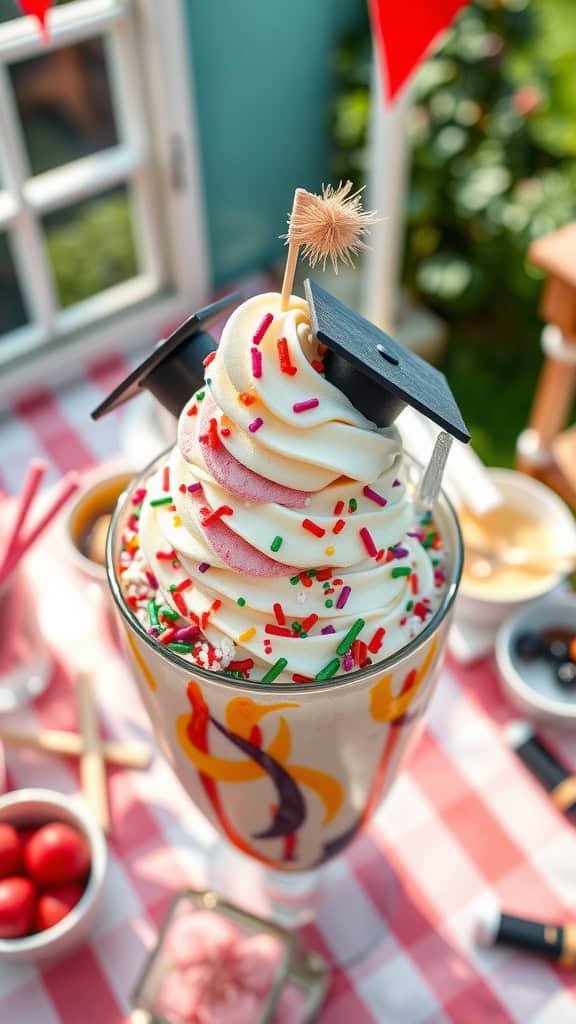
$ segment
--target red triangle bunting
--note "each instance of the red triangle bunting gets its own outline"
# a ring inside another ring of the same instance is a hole
[[[387,100],[392,101],[420,63],[438,35],[449,26],[457,12],[467,4],[469,0],[368,0],[373,34],[382,68],[382,76]]]

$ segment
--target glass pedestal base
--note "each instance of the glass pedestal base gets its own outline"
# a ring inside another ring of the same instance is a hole
[[[269,915],[277,924],[292,930],[309,923],[315,918],[320,900],[322,873],[321,869],[304,872],[279,872],[268,869],[263,871],[263,892],[269,906]]]

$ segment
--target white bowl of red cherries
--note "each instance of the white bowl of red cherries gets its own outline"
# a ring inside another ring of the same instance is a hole
[[[103,887],[107,858],[107,847],[102,832],[80,800],[44,789],[21,789],[0,797],[0,960],[35,961],[62,956],[84,939],[96,914]]]

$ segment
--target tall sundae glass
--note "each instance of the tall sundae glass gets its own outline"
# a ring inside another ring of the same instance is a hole
[[[357,835],[394,782],[434,690],[462,565],[462,546],[455,512],[437,487],[433,502],[422,503],[421,469],[405,458],[393,419],[409,400],[460,436],[466,433],[443,377],[318,288],[307,285],[307,300],[269,292],[240,303],[227,321],[219,346],[203,358],[202,377],[179,413],[178,443],[135,479],[116,509],[108,539],[108,576],[135,676],[160,746],[194,803],[233,846],[285,878],[311,872],[341,852]],[[390,411],[390,368],[397,369]]]

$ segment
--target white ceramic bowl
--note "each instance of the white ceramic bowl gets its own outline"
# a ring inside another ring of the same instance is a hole
[[[568,506],[547,486],[524,474],[511,470],[492,468],[487,471],[490,477],[510,504],[526,504],[535,515],[542,518],[556,542],[558,552],[576,550],[576,525]],[[500,594],[496,600],[491,594],[483,595],[481,582],[472,587],[464,578],[461,583],[456,604],[456,618],[483,626],[496,626],[512,614],[555,590],[565,578],[565,573],[554,571],[538,580],[527,581],[523,597],[519,598],[517,592],[509,597]]]
[[[71,825],[84,835],[89,845],[91,857],[91,869],[86,888],[79,902],[58,924],[42,932],[17,939],[0,939],[0,961],[25,962],[46,960],[63,956],[84,940],[96,915],[102,894],[107,862],[107,848],[103,834],[81,799],[42,789],[31,788],[18,790],[0,797],[0,822],[9,823],[15,826],[40,825],[49,821],[60,821]]]
[[[576,728],[576,691],[563,691],[554,681],[551,668],[542,659],[526,663],[515,654],[515,640],[519,633],[528,630],[540,631],[552,627],[573,629],[576,635],[576,596],[568,594],[554,594],[523,609],[503,623],[497,634],[495,651],[503,691],[512,704],[532,721]]]

